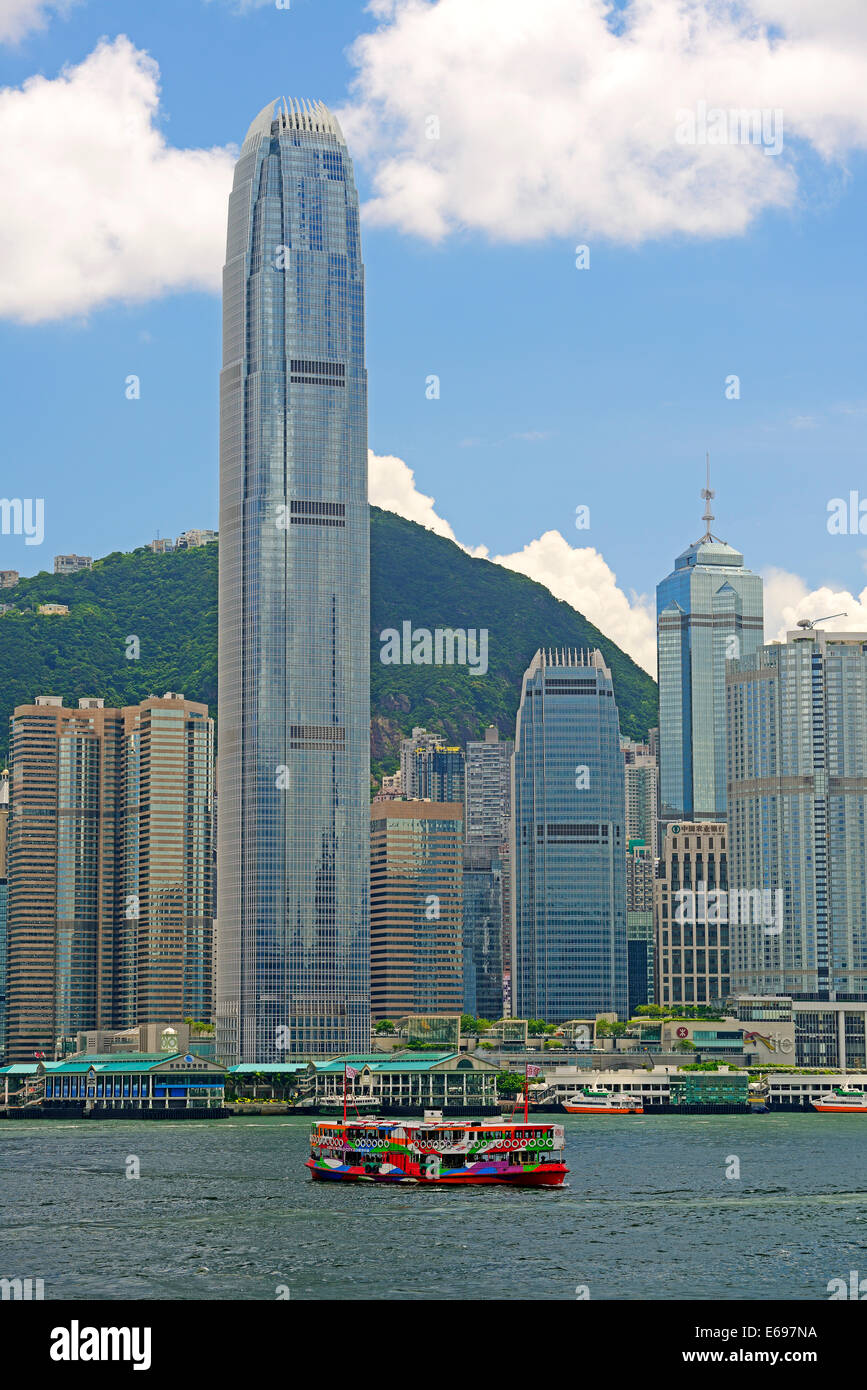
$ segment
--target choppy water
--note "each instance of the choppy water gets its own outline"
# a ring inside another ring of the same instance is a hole
[[[275,1299],[282,1285],[292,1299],[574,1299],[578,1285],[588,1285],[592,1299],[828,1299],[827,1282],[858,1269],[867,1278],[867,1121],[861,1116],[566,1117],[568,1186],[550,1190],[469,1189],[448,1191],[311,1182],[303,1164],[310,1121],[292,1117],[241,1118],[208,1122],[2,1122],[0,1131],[0,1276],[43,1278],[48,1298]],[[125,1177],[129,1155],[139,1158],[140,1178]],[[725,1178],[733,1156],[740,1160],[740,1180]]]

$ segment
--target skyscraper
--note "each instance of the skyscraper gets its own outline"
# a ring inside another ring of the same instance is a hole
[[[513,787],[513,981],[516,1015],[557,1022],[614,1010],[622,1018],[627,1009],[626,853],[624,771],[619,722],[610,672],[599,652],[537,652],[525,674],[517,719]]]
[[[625,767],[626,814],[627,841],[641,841],[647,848],[652,858],[658,854],[658,761],[649,744],[621,738]]]
[[[169,692],[123,709],[106,709],[102,698],[80,698],[77,709],[65,708],[61,697],[39,696],[33,705],[16,707],[11,722],[11,811],[8,841],[8,1032],[10,1060],[31,1061],[38,1050],[50,1057],[73,1049],[78,1033],[212,1016],[213,868],[211,853],[213,726],[206,707]]]
[[[0,1065],[5,1059],[6,1005],[8,887],[7,868],[7,839],[9,808],[9,782],[8,771],[4,770],[0,778]]]
[[[170,692],[124,709],[122,900],[117,948],[115,1022],[119,1026],[135,1026],[189,1018],[210,1023],[213,1016],[212,969],[214,922],[212,845],[214,727],[206,706]]]
[[[218,926],[218,1054],[228,1063],[367,1048],[369,1040],[369,534],[362,266],[356,193],[349,154],[338,123],[324,106],[270,101],[249,128],[237,163],[229,210],[224,296],[220,495]]]
[[[674,571],[657,585],[660,777],[661,813],[663,820],[716,820],[726,814],[725,687],[725,661],[754,654],[763,640],[762,579],[744,567],[743,555],[712,534],[710,472],[702,495],[706,502],[704,535],[678,556]]]
[[[468,742],[466,753],[465,797],[464,914],[465,1011],[487,1018],[507,1013],[511,1006],[511,880],[510,857],[511,767],[514,744],[512,739],[500,740],[497,726],[489,725],[482,740]],[[501,921],[500,939],[496,952],[491,937],[491,914],[499,903]],[[469,1002],[472,995],[479,996],[474,1007]]]
[[[732,928],[734,950],[732,987],[737,994],[781,994],[803,999],[839,1001],[867,999],[867,864],[864,835],[867,824],[867,633],[827,632],[806,626],[730,666],[727,673],[729,769],[730,883],[738,895],[737,923]]]
[[[731,930],[728,907],[727,823],[691,822],[672,825],[664,840],[659,872],[654,884],[657,949],[656,1002],[665,1005],[672,1003],[708,1004],[724,1002],[731,988]]]
[[[7,1061],[32,1062],[36,1051],[53,1058],[58,1037],[66,1048],[79,1030],[113,1026],[118,907],[120,789],[122,778],[122,710],[105,708],[102,699],[82,698],[77,709],[64,708],[61,696],[38,696],[34,704],[16,707],[10,722],[11,797],[8,845]]]
[[[413,1014],[461,1013],[462,1003],[462,868],[463,804],[458,802],[391,800],[371,804],[371,985],[373,1017],[378,1021]]]

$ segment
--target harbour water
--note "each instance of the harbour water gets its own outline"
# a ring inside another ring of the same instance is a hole
[[[591,1299],[828,1300],[828,1282],[858,1269],[867,1278],[867,1121],[861,1116],[786,1115],[565,1117],[569,1174],[566,1187],[546,1190],[385,1188],[369,1185],[312,1183],[304,1166],[310,1121],[299,1117],[245,1118],[197,1123],[110,1121],[0,1122],[0,1276],[42,1278],[47,1299],[336,1299],[347,1300],[500,1299],[573,1300],[586,1288]]]

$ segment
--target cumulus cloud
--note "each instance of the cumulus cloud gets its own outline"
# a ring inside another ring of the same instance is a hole
[[[573,547],[557,530],[550,530],[515,554],[492,556],[494,562],[523,574],[545,585],[554,595],[580,612],[656,679],[655,611],[650,597],[632,592],[628,595],[618,587],[616,575],[599,552],[594,547]]]
[[[225,219],[234,155],[227,149],[172,149],[159,129],[159,71],[155,62],[124,37],[102,42],[80,65],[66,69],[54,80],[34,75],[19,89],[0,90],[0,182],[5,198],[0,238],[0,314],[26,323],[79,314],[111,301],[140,301],[178,289],[218,290],[225,243]]]
[[[373,0],[369,7],[380,24],[350,49],[358,71],[351,101],[339,115],[353,147],[370,164],[375,192],[366,209],[369,219],[435,241],[463,227],[511,242],[565,234],[596,235],[629,242],[676,233],[717,236],[742,233],[763,209],[794,204],[799,192],[797,141],[806,142],[828,160],[867,145],[867,106],[863,99],[867,12],[861,0],[717,0],[635,0],[616,11],[607,0],[416,0]],[[728,111],[783,111],[783,152],[769,158],[759,143],[678,143],[679,112],[697,112],[701,103]]]
[[[767,641],[777,640],[784,641],[787,633],[795,629],[798,620],[802,618],[817,619],[833,614],[845,614],[846,616],[821,625],[831,631],[867,631],[867,587],[857,597],[847,590],[824,585],[811,590],[799,576],[778,568],[770,568],[763,572],[764,590],[765,637]]]
[[[403,460],[395,456],[379,456],[369,450],[369,500],[373,504],[417,523],[455,542],[456,537],[451,525],[435,512],[435,499],[420,492],[416,487],[414,472]]]
[[[616,576],[596,549],[572,547],[558,531],[548,531],[515,554],[491,556],[486,545],[462,546],[471,556],[485,558],[541,582],[557,597],[572,605],[656,678],[655,618],[651,600],[646,596],[628,595],[617,587]],[[413,470],[397,456],[376,456],[369,452],[370,502],[421,524],[459,544],[451,525],[436,512],[434,498],[417,491]]]
[[[28,33],[45,28],[50,16],[54,13],[65,14],[77,0],[0,0],[0,42],[9,43],[16,43]]]

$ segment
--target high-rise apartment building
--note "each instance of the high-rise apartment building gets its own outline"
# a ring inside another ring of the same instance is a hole
[[[731,989],[731,925],[729,920],[728,889],[727,827],[725,822],[685,822],[668,827],[654,885],[657,946],[657,1002],[663,1005],[674,1003],[709,1004],[724,1002]]]
[[[508,838],[511,800],[511,758],[514,751],[514,741],[509,739],[501,740],[496,725],[486,727],[483,741],[468,741],[466,749],[465,790],[466,825],[465,832],[467,840],[486,841],[500,843]]]
[[[731,665],[727,671],[731,887],[738,892],[741,908],[734,938],[733,987],[736,994],[787,995],[800,1000],[857,1001],[867,997],[867,633],[828,632],[806,625],[782,643],[773,643]]]
[[[712,493],[709,479],[701,495],[706,499],[705,534],[677,557],[674,571],[657,586],[658,638],[660,796],[662,820],[717,820],[726,814],[725,673],[727,660],[753,655],[763,640],[762,578],[745,568],[742,554],[710,533]]]
[[[641,841],[655,858],[658,853],[658,759],[650,744],[621,738],[625,769],[626,821],[627,841]]]
[[[213,789],[213,726],[206,707],[169,694],[123,709],[106,709],[101,698],[81,698],[77,709],[65,708],[60,697],[39,696],[34,705],[16,707],[11,722],[11,817],[8,836],[7,1033],[9,1061],[31,1061],[38,1051],[50,1058],[73,1047],[77,1033],[189,1017],[210,1021],[212,1005],[213,871],[210,842]]]
[[[57,1039],[71,1039],[82,1029],[113,1025],[119,884],[119,816],[122,773],[123,711],[104,708],[102,699],[80,699],[78,709],[64,708],[61,697],[40,696],[33,705],[16,707],[11,720],[10,760],[11,778],[8,871],[7,1053],[9,1062],[32,1061],[37,1052],[53,1058]]]
[[[613,1011],[623,1018],[628,1006],[625,871],[626,852],[624,770],[618,715],[611,677],[600,652],[538,651],[525,675],[517,720],[513,789],[513,981],[516,1015],[556,1022]]]
[[[655,1003],[655,950],[654,903],[655,859],[649,846],[637,841],[629,840],[626,861],[626,888],[629,1000],[629,1016],[633,1017],[638,1006]]]
[[[463,804],[397,800],[371,803],[371,1005],[374,1020],[393,1019],[411,1014],[461,1013],[463,1000],[462,983]]]
[[[7,861],[7,841],[9,806],[9,780],[8,771],[4,770],[0,777],[0,1066],[5,1060],[6,1012],[7,945],[8,892]]]
[[[369,525],[367,494],[367,386],[364,362],[364,286],[357,199],[349,153],[338,123],[322,104],[269,102],[249,128],[238,160],[230,202],[225,270],[221,426],[219,652],[218,989],[217,1052],[226,1063],[365,1049],[369,1044]]]
[[[412,800],[423,799],[420,790],[419,777],[426,765],[425,758],[418,756],[444,747],[444,736],[440,733],[432,732],[423,727],[414,727],[410,737],[401,740],[400,749],[400,763],[401,793],[404,799]]]
[[[124,710],[122,912],[117,954],[114,1025],[129,1027],[189,1018],[210,1023],[213,1017],[212,975],[213,971],[214,894],[212,839],[214,804],[214,727],[206,706],[170,692]]]

